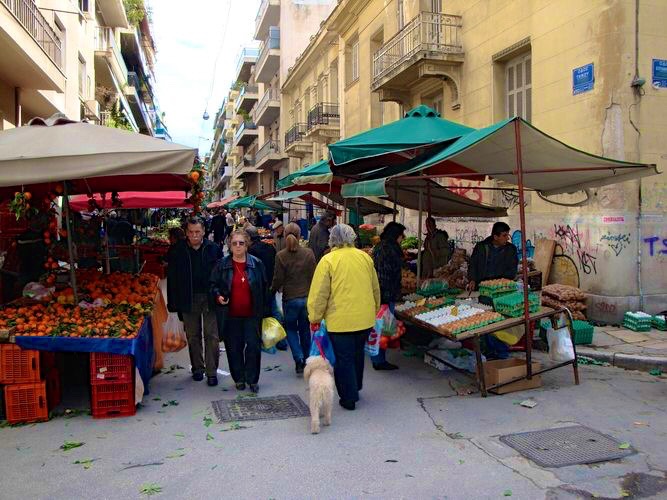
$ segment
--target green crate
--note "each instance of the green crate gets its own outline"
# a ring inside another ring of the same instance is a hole
[[[524,311],[524,296],[523,292],[514,292],[516,293],[507,294],[494,299],[493,303],[495,311],[507,316],[514,317],[518,317],[522,315]],[[529,312],[533,313],[539,311],[541,300],[540,295],[534,292],[530,292],[528,295],[529,307]]]
[[[659,330],[666,331],[667,331],[667,319],[665,316],[661,316],[655,315],[657,316],[653,316],[651,323],[654,329],[655,328]]]
[[[592,344],[593,340],[594,330],[594,326],[589,323],[585,321],[577,320],[572,321],[572,326],[574,333],[574,342],[576,345],[587,344]]]

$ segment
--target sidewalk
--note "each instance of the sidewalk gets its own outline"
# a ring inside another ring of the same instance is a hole
[[[667,373],[667,332],[654,329],[648,332],[637,332],[620,327],[607,326],[605,327],[596,327],[592,345],[585,345],[577,346],[577,353],[581,356],[585,356],[599,361],[606,362],[615,367],[644,371],[659,370]]]

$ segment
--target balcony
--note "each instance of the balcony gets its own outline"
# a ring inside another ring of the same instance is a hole
[[[280,0],[263,0],[258,11],[255,23],[256,22],[254,38],[257,40],[263,40],[268,36],[269,28],[272,26],[278,26],[280,22]]]
[[[129,24],[126,14],[124,4],[122,0],[96,0],[95,3],[106,25],[111,27],[128,28]]]
[[[65,89],[66,78],[63,72],[62,35],[50,25],[32,0],[0,0],[0,80],[12,87],[18,87],[26,89],[52,90],[62,93]]]
[[[243,121],[239,126],[234,136],[234,145],[246,147],[250,144],[257,139],[258,135],[257,125],[250,121]]]
[[[297,123],[289,129],[285,134],[285,151],[289,156],[302,158],[306,155],[312,153],[312,142],[306,137],[307,129],[307,123]]]
[[[128,72],[128,84],[124,89],[124,93],[129,103],[133,115],[141,133],[148,135],[154,135],[155,123],[154,110],[149,108],[142,97],[141,81],[137,74],[133,72]]]
[[[272,25],[269,29],[269,35],[262,44],[260,48],[260,55],[255,68],[255,81],[262,83],[270,83],[278,71],[280,66],[280,29]]]
[[[253,174],[260,173],[260,170],[256,168],[255,163],[255,158],[252,154],[247,154],[241,159],[239,163],[235,165],[233,174],[235,179],[240,179],[249,175]]]
[[[256,106],[254,112],[255,122],[259,126],[269,126],[279,118],[280,114],[280,95],[278,89],[273,88],[269,88],[264,94],[259,102]]]
[[[409,93],[410,89],[421,79],[427,77],[447,78],[451,81],[453,75],[457,79],[464,56],[461,40],[462,20],[460,16],[429,12],[421,12],[398,33],[383,45],[373,56],[371,90],[380,92],[380,99],[384,101],[402,101],[395,96],[404,92]]]
[[[245,84],[241,89],[238,97],[235,102],[235,112],[238,113],[241,109],[248,113],[250,112],[255,104],[258,100],[259,96],[259,89],[257,85]]]
[[[115,39],[115,34],[113,28],[105,27],[96,27],[95,46],[95,60],[96,84],[100,85],[120,91],[127,82],[128,78],[128,70],[124,60]]]
[[[148,79],[154,81],[155,77],[152,65],[147,56],[146,52],[148,44],[138,27],[120,31],[120,47],[122,55],[127,64],[131,70],[141,74],[147,75]]]
[[[328,143],[332,142],[340,138],[340,120],[339,107],[337,103],[320,103],[311,108],[308,114],[307,129],[306,135],[317,142]]]
[[[278,141],[269,140],[258,150],[255,157],[256,165],[257,169],[264,169],[272,167],[286,158],[285,154],[281,153]]]
[[[239,54],[235,76],[235,81],[247,82],[250,78],[252,66],[256,63],[259,56],[259,48],[249,47],[245,47]]]

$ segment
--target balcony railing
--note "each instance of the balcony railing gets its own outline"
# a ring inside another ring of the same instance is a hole
[[[269,101],[273,100],[280,101],[280,94],[278,89],[273,88],[269,88],[264,94],[256,106],[254,113],[255,113],[255,116],[260,116],[265,109],[268,105]]]
[[[339,109],[339,105],[334,103],[320,103],[316,105],[309,111],[308,116],[307,129],[310,130],[315,127],[321,125],[325,125],[338,124],[340,118]]]
[[[307,131],[307,123],[297,123],[285,133],[285,147],[287,148],[292,144],[303,140]]]
[[[109,111],[101,111],[99,114],[100,121],[100,125],[105,126],[109,126],[111,119],[111,112]]]
[[[280,27],[271,26],[269,29],[269,35],[265,40],[260,46],[260,53],[259,58],[257,62],[257,68],[261,67],[266,60],[269,54],[271,49],[280,49]]]
[[[238,59],[237,66],[235,74],[239,75],[240,72],[243,65],[247,62],[246,59],[255,59],[254,63],[259,55],[259,48],[251,47],[245,47],[240,53]]]
[[[251,121],[243,121],[238,127],[238,128],[235,134],[235,139],[237,139],[247,130],[255,130],[257,129],[257,125]]]
[[[256,16],[256,20],[255,21],[257,25],[263,16],[267,9],[269,4],[269,0],[262,0]]]
[[[447,14],[428,12],[422,12],[379,49],[373,56],[373,83],[390,74],[404,62],[408,60],[421,51],[426,51],[444,54],[459,54],[463,52],[461,37],[462,17]]]
[[[33,0],[0,0],[32,37],[59,69],[63,69],[62,54],[62,40],[60,34],[56,32],[46,20]]]
[[[269,140],[257,151],[256,156],[256,160],[258,163],[264,158],[270,154],[277,154],[281,152],[279,146],[278,141]]]
[[[127,75],[128,71],[125,61],[119,48],[116,44],[113,28],[107,27],[96,27],[95,46],[95,50],[104,52],[111,51],[119,65],[124,75]],[[125,82],[119,82],[122,86]]]

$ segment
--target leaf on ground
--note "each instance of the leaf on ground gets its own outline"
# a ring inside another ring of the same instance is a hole
[[[618,448],[621,449],[629,449],[630,447],[630,443],[626,442],[622,442],[624,443],[619,444]]]
[[[60,447],[61,450],[66,451],[83,446],[85,444],[84,442],[66,441]]]
[[[159,397],[155,397],[151,400],[156,401],[161,401],[161,398]]]
[[[92,467],[92,463],[98,459],[80,459],[73,462],[73,464],[79,465],[83,465],[83,469],[86,470],[90,469]]]
[[[464,437],[462,433],[458,432],[454,433],[450,433],[446,434],[452,439],[464,439]]]
[[[151,496],[162,492],[162,487],[156,483],[146,483],[142,485],[141,484],[140,493],[144,495]]]
[[[465,463],[465,461],[460,459],[461,460],[458,460],[459,465],[461,465]]]
[[[219,466],[217,464],[215,465],[212,467],[211,466],[211,470],[213,470],[217,468]]]
[[[663,372],[659,369],[653,369],[649,371],[649,374],[653,376],[661,376]]]
[[[508,497],[512,496],[512,491],[508,489],[503,492],[503,496]]]
[[[630,491],[623,489],[620,492],[621,497],[628,497],[632,496],[632,493]]]
[[[162,407],[174,406],[178,406],[179,404],[180,403],[176,400],[170,400],[162,404]]]
[[[207,416],[206,415],[203,419],[204,426],[208,428],[209,427],[212,425],[213,421],[211,417]]]
[[[185,434],[181,432],[178,432],[174,434],[175,437],[184,438],[185,436]]]
[[[213,440],[215,439],[214,436],[209,433],[207,433],[206,438],[207,441]]]
[[[389,460],[385,460],[385,463],[398,463],[398,460],[392,459],[387,459]]]
[[[176,451],[166,456],[165,458],[170,459],[180,458],[186,455],[184,451]]]
[[[225,429],[221,429],[220,432],[224,432],[252,428],[249,426],[244,426],[237,422],[232,422],[229,427]]]

